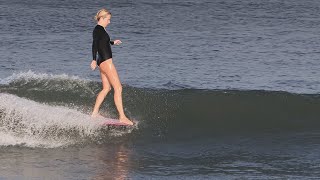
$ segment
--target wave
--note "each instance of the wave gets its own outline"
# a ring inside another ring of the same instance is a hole
[[[171,90],[138,88],[124,85],[123,96],[125,111],[130,118],[139,122],[139,128],[136,133],[130,134],[131,138],[144,141],[162,139],[189,139],[211,137],[217,134],[252,133],[271,132],[275,131],[282,132],[316,130],[320,128],[320,94],[296,94],[285,92],[249,90],[208,90],[186,89]],[[53,117],[49,119],[61,119],[57,121],[46,120],[62,124],[57,127],[66,127],[68,123],[74,124],[68,127],[77,128],[76,134],[85,132],[85,138],[95,134],[93,126],[88,123],[88,115],[91,111],[97,94],[101,88],[101,83],[72,76],[64,75],[50,75],[28,72],[9,77],[0,87],[1,98],[14,100],[1,105],[3,109],[21,112],[24,108],[20,105],[20,100],[27,108],[29,101],[33,101],[33,109],[37,109],[37,113],[29,117],[28,113],[35,113],[31,110],[19,116],[11,115],[13,119],[38,117],[38,121],[44,118],[40,114],[50,114],[50,112],[59,112],[59,117]],[[109,117],[117,118],[117,111],[113,102],[112,91],[101,107],[102,114]],[[42,127],[44,132],[51,131],[47,128]],[[27,102],[17,97],[28,98]],[[37,103],[45,103],[45,107]],[[69,117],[70,112],[73,116]],[[59,107],[57,111],[55,106]],[[31,123],[32,119],[27,121]]]
[[[106,132],[104,127],[100,126],[101,120],[92,120],[89,115],[76,110],[61,106],[51,106],[15,96],[10,94],[0,93],[0,146],[7,146],[18,145],[30,147],[43,147],[47,148],[60,147],[84,143],[89,141],[99,143],[100,140],[107,140],[108,137],[120,136],[127,133],[129,133],[133,130],[129,128],[124,131],[122,130],[112,129]]]

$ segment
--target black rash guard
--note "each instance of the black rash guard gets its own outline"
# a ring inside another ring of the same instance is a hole
[[[112,41],[110,41],[110,38],[103,26],[99,25],[98,25],[94,28],[93,33],[93,37],[92,50],[93,60],[96,60],[98,66],[104,61],[109,59],[112,58],[112,53],[110,44],[112,45],[115,43]],[[96,57],[98,51],[98,59],[97,61]]]

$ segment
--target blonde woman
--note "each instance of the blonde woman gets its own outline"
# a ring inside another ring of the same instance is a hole
[[[105,9],[100,9],[102,10],[98,11],[95,17],[97,24],[93,31],[93,36],[92,51],[93,59],[91,63],[91,69],[94,70],[99,65],[100,74],[103,86],[103,88],[99,94],[98,94],[92,114],[92,117],[96,117],[100,116],[99,113],[99,109],[106,96],[113,86],[114,89],[114,98],[115,104],[119,113],[119,120],[124,123],[132,125],[134,123],[128,119],[124,113],[122,99],[122,86],[116,69],[112,61],[112,56],[111,45],[120,45],[122,42],[119,40],[110,41],[110,38],[108,34],[105,29],[110,23],[111,15],[109,11]],[[98,52],[98,58],[96,57]]]

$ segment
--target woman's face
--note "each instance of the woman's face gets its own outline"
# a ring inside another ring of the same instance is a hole
[[[104,19],[104,20],[107,26],[109,23],[110,25],[111,15],[107,15]]]

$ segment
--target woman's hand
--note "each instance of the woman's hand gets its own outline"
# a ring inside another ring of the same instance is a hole
[[[116,45],[120,45],[122,42],[119,40],[114,40],[114,44]]]
[[[95,60],[92,60],[91,65],[91,69],[94,70],[96,69],[97,63]]]

